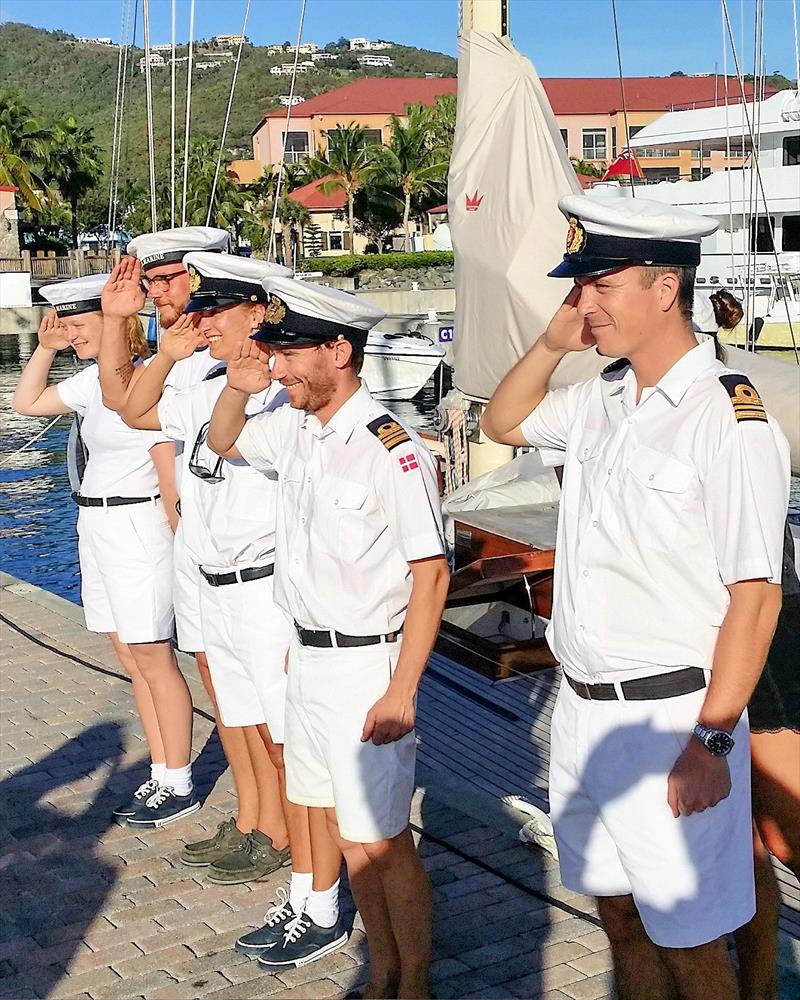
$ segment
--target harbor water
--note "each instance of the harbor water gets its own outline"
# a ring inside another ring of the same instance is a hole
[[[71,415],[59,419],[32,446],[17,454],[13,453],[49,424],[52,418],[22,417],[11,410],[11,400],[21,369],[36,346],[36,334],[0,335],[0,504],[0,569],[77,603],[81,600],[76,531],[77,509],[71,498],[65,458],[65,448],[72,419]],[[435,375],[413,401],[391,402],[388,406],[406,422],[420,430],[430,430],[433,411],[439,399],[439,387]],[[63,352],[56,357],[51,373],[52,380],[62,380],[77,371],[77,364],[71,354]],[[800,478],[792,480],[792,503],[800,507]]]

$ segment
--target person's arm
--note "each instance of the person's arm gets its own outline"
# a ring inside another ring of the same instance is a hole
[[[128,349],[126,330],[128,318],[136,315],[144,306],[146,297],[141,285],[141,266],[138,260],[132,257],[124,257],[113,269],[102,293],[103,333],[98,359],[100,382],[104,406],[117,412],[121,412],[127,401],[133,386],[142,375],[143,369],[133,364]]]
[[[69,341],[53,309],[46,313],[41,322],[38,333],[39,343],[22,372],[12,399],[12,409],[17,413],[30,416],[54,416],[71,412],[72,408],[64,403],[58,392],[57,385],[48,385],[48,377],[57,352],[68,347]]]
[[[163,333],[158,353],[147,365],[140,366],[136,381],[131,383],[129,394],[120,415],[129,426],[139,429],[159,429],[158,404],[164,391],[165,381],[176,362],[192,356],[195,350],[206,343],[205,337],[198,331],[194,314],[185,314],[178,319],[174,325]]]
[[[179,521],[177,510],[178,493],[175,475],[175,447],[172,442],[162,441],[150,447],[150,455],[157,472],[160,496],[173,534],[177,529]]]
[[[412,577],[412,588],[403,629],[402,645],[396,668],[386,692],[368,712],[362,734],[362,742],[372,741],[376,746],[400,739],[415,727],[415,698],[420,681],[435,643],[447,595],[450,576],[448,564],[443,555],[431,558],[410,562],[409,567]]]
[[[207,441],[209,448],[224,458],[242,458],[236,443],[246,423],[246,407],[251,395],[264,391],[270,386],[272,380],[268,362],[270,352],[256,342],[248,339],[241,346],[238,356],[230,361],[227,368],[227,382],[215,406],[210,423]],[[263,419],[271,419],[271,415],[263,415]]]
[[[486,407],[481,418],[481,427],[488,437],[499,443],[516,446],[523,446],[531,443],[523,432],[522,423],[539,405],[547,394],[548,383],[560,361],[571,351],[584,351],[595,345],[588,326],[578,310],[581,289],[575,285],[554,315],[544,333],[502,380]]]

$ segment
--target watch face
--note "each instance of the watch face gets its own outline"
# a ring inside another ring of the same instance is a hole
[[[726,755],[732,749],[734,742],[730,736],[723,732],[711,732],[706,739],[706,745],[710,752],[716,755]]]

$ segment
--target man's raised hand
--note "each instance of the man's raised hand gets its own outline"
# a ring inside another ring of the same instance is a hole
[[[125,256],[113,269],[103,290],[101,302],[103,314],[110,317],[125,318],[136,315],[144,307],[146,297],[141,285],[141,265],[137,258]]]
[[[55,310],[48,310],[41,321],[38,333],[39,344],[44,348],[49,350],[58,351],[69,347],[69,341],[64,327],[61,323]]]
[[[227,368],[227,383],[229,387],[252,395],[263,391],[270,386],[272,378],[268,363],[271,353],[268,347],[250,339],[246,339],[240,346],[238,354],[229,361]]]
[[[542,337],[545,346],[551,350],[574,352],[583,351],[595,345],[595,341],[591,333],[589,325],[580,314],[578,308],[582,289],[576,285],[570,291],[563,302],[550,321]]]
[[[208,346],[208,342],[204,334],[198,329],[196,313],[188,313],[180,316],[175,323],[162,333],[158,352],[176,362],[192,356],[197,349]]]

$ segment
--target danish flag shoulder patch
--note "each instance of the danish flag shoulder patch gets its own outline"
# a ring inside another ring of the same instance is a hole
[[[404,456],[400,457],[398,461],[403,472],[407,472],[419,468],[416,455],[411,453]]]

